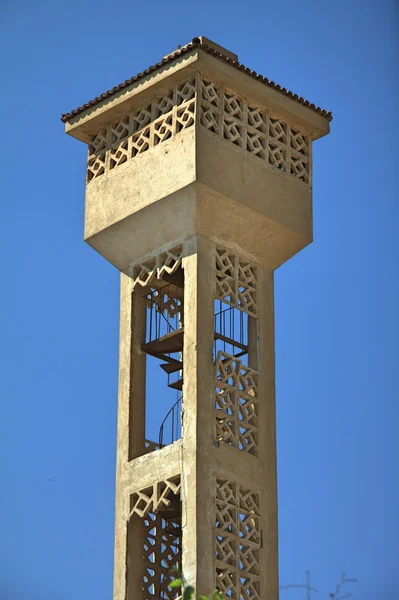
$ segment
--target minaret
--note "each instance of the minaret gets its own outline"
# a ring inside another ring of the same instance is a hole
[[[163,58],[161,62],[62,117],[67,133],[88,144],[85,214],[85,240],[121,272],[121,295],[115,540],[114,600],[177,599],[182,592],[167,588],[178,567],[187,583],[194,585],[200,595],[218,588],[226,599],[278,600],[278,563],[273,279],[273,271],[312,241],[312,142],[329,133],[330,114],[238,63],[238,56],[201,36]],[[148,416],[159,424],[159,439],[147,440],[145,423],[151,399],[146,396],[149,357],[160,364],[166,395],[156,400],[162,409]],[[169,401],[170,389],[177,397]]]

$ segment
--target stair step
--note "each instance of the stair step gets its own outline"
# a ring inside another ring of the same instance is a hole
[[[172,389],[181,390],[182,390],[183,383],[183,379],[180,379],[176,381],[168,384],[168,387]]]
[[[183,350],[183,341],[184,329],[181,328],[157,339],[142,345],[142,350],[149,354],[172,363],[175,359],[169,358],[165,358],[164,354],[182,352]],[[217,332],[214,333],[214,338],[232,345],[242,350],[243,352],[238,354],[237,357],[248,352],[248,346],[239,342],[233,340]]]
[[[167,373],[170,374],[179,371],[183,368],[183,364],[181,361],[175,360],[173,358],[173,361],[169,361],[165,364],[160,365],[163,370]]]
[[[142,345],[142,350],[151,355],[158,357],[163,354],[165,354],[177,352],[181,352],[183,349],[183,337],[184,329],[179,329],[168,334],[150,342]]]
[[[153,354],[149,352],[149,354],[151,354],[155,357],[168,363],[173,363],[176,359],[168,355],[161,353],[155,353]]]
[[[245,351],[245,354],[248,350],[248,346],[237,341],[231,338],[225,336],[220,333],[216,332],[214,332],[214,339],[222,341],[241,349],[241,350]]]

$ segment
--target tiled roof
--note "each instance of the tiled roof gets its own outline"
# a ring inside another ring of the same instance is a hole
[[[123,89],[138,81],[184,54],[191,52],[194,49],[198,48],[237,69],[247,74],[253,78],[290,98],[317,113],[330,121],[332,120],[332,113],[321,108],[292,92],[234,60],[226,56],[209,45],[202,43],[199,38],[193,38],[192,42],[170,54],[161,61],[135,76],[118,85],[83,105],[61,116],[61,122],[65,122],[113,95]]]

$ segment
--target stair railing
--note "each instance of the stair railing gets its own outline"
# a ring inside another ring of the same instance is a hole
[[[159,445],[161,449],[163,447],[168,444],[164,444],[164,438],[165,426],[167,425],[168,419],[171,421],[170,434],[171,432],[171,443],[172,443],[181,437],[181,411],[182,395],[180,395],[177,400],[170,409],[166,415],[160,427],[159,434]]]
[[[146,341],[150,342],[174,331],[182,327],[179,316],[182,309],[182,303],[180,299],[175,297],[169,284],[156,289],[152,289],[146,296],[147,302],[147,324]]]

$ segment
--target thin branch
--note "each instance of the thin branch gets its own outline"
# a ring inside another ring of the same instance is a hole
[[[293,584],[282,586],[279,587],[280,590],[298,588],[306,589],[307,595],[306,593],[307,599],[307,600],[311,600],[311,596],[312,592],[317,593],[317,591],[315,588],[311,587],[310,580],[310,571],[306,571],[306,584]]]
[[[349,592],[344,595],[339,595],[344,585],[350,583],[357,583],[357,579],[353,578],[348,578],[347,579],[345,571],[341,574],[341,578],[337,585],[336,584],[335,592],[329,594],[329,597],[333,600],[343,600],[346,598],[352,597],[350,596],[353,595]]]

